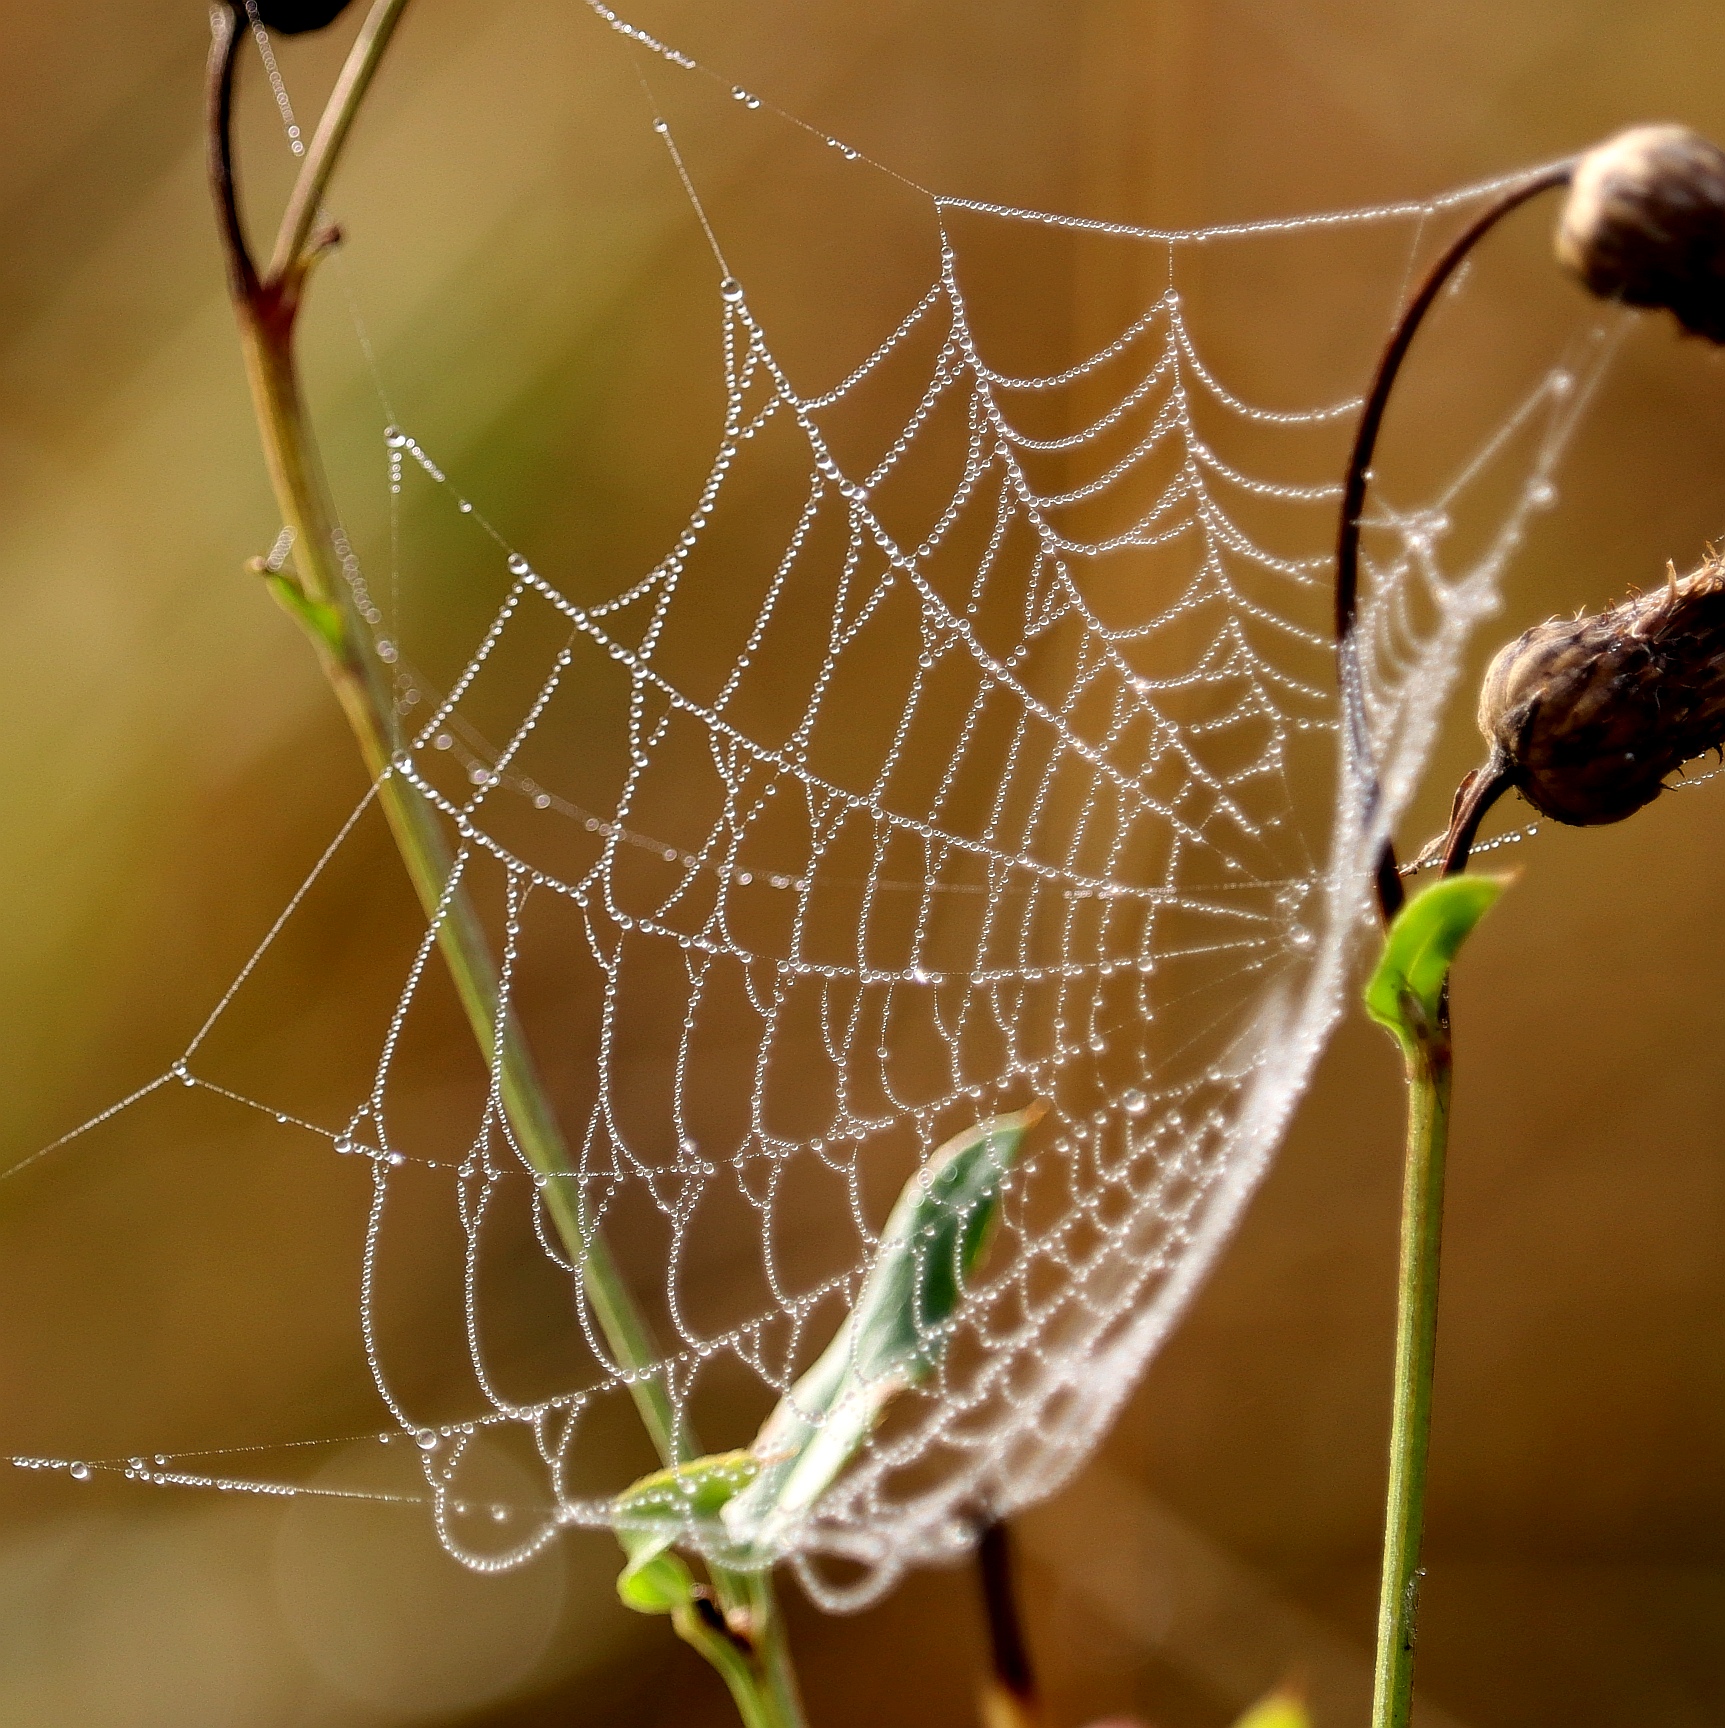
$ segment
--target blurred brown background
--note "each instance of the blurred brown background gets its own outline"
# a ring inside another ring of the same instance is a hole
[[[0,1128],[7,1163],[161,1070],[194,1029],[363,788],[355,758],[301,640],[239,567],[274,537],[200,180],[203,11],[191,0],[104,0],[81,8],[9,7],[0,23],[0,597],[0,894]],[[1720,1138],[1725,790],[1674,795],[1616,831],[1550,832],[1521,851],[1522,883],[1472,946],[1455,992],[1460,1054],[1420,1678],[1433,1726],[1725,1723],[1725,1151]],[[633,15],[744,84],[943,192],[1136,221],[1201,224],[1417,196],[1564,152],[1636,118],[1678,118],[1725,136],[1725,18],[1712,6],[927,0],[851,8],[819,0],[658,1]],[[1163,1728],[1213,1728],[1288,1671],[1308,1676],[1324,1723],[1363,1722],[1386,1416],[1400,1099],[1388,1043],[1351,1019],[1234,1245],[1085,1479],[1022,1523],[1032,1635],[1061,1724],[1128,1709]],[[710,265],[645,130],[630,64],[575,0],[416,0],[338,189],[352,286],[401,412],[518,543],[627,564],[661,543],[711,445],[683,390]],[[505,1581],[474,1580],[443,1558],[419,1514],[0,1478],[0,1720],[46,1728],[393,1723],[722,1723],[720,1688],[667,1632],[614,1606],[606,1544],[588,1539]],[[293,1187],[294,1149],[241,1124],[168,1115],[40,1166],[0,1190],[0,1450],[102,1455],[261,1433],[346,1433],[356,1363],[351,1201]],[[1656,327],[1636,328],[1479,649],[1553,608],[1605,601],[1725,532],[1725,364]],[[857,1619],[795,1618],[816,1725],[966,1723],[980,1634],[968,1576],[932,1573]],[[410,915],[384,844],[362,845],[330,884],[336,934],[290,955],[277,986],[336,1032],[387,994]],[[382,531],[377,412],[336,274],[322,282],[312,364],[333,466],[360,535]],[[1523,354],[1570,307],[1530,223],[1479,269],[1471,351],[1450,350],[1450,381]],[[250,1219],[277,1308],[262,1345],[199,1243]],[[792,339],[873,317],[925,266],[884,255]],[[264,211],[289,168],[255,62],[246,64],[248,189]],[[719,205],[748,209],[752,146],[697,126],[696,170]],[[1423,839],[1476,750],[1462,700],[1406,835]],[[283,64],[309,126],[340,44],[284,49]],[[1067,282],[1075,322],[1108,325],[1117,285]],[[1316,355],[1293,395],[1344,395],[1359,377]],[[1397,427],[1417,462],[1418,413]]]

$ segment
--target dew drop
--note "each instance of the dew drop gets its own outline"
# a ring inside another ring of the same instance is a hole
[[[744,292],[742,286],[734,277],[727,276],[720,282],[720,290],[721,298],[726,302],[732,304],[740,303],[744,297]]]
[[[1140,1117],[1148,1110],[1148,1099],[1142,1091],[1135,1088],[1128,1090],[1123,1096],[1122,1103],[1127,1116]]]
[[[441,1436],[435,1431],[431,1429],[422,1429],[416,1433],[415,1438],[416,1443],[421,1450],[428,1453],[436,1451],[441,1443]]]
[[[70,1465],[69,1472],[73,1479],[80,1481],[86,1481],[90,1479],[91,1471],[89,1464],[77,1462]]]

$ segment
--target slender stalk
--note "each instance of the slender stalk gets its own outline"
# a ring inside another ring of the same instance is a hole
[[[1491,759],[1484,768],[1470,772],[1460,784],[1454,801],[1449,828],[1444,838],[1441,857],[1443,875],[1450,876],[1464,872],[1482,820],[1496,802],[1514,783],[1514,777],[1501,755],[1494,749]]]
[[[709,1661],[727,1684],[744,1728],[803,1728],[804,1719],[800,1697],[783,1632],[782,1618],[771,1598],[770,1574],[749,1575],[749,1588],[754,1601],[741,1617],[724,1615],[705,1597],[672,1615],[678,1634]],[[754,1630],[741,1634],[730,1624],[731,1618],[746,1618]]]
[[[980,1712],[983,1728],[1040,1728],[1043,1713],[1018,1603],[1013,1546],[1007,1524],[996,1518],[983,1527],[977,1547],[977,1566],[989,1634],[991,1671],[982,1691]]]
[[[1482,238],[1506,216],[1543,191],[1568,183],[1574,165],[1572,161],[1537,171],[1512,186],[1463,230],[1435,262],[1402,313],[1381,356],[1362,410],[1344,478],[1337,546],[1335,626],[1346,737],[1354,761],[1367,780],[1366,820],[1374,814],[1381,792],[1365,721],[1364,688],[1356,633],[1361,525],[1373,457],[1390,395],[1418,329],[1448,280]],[[1376,867],[1375,884],[1382,917],[1387,925],[1404,899],[1393,844],[1386,840]]]
[[[762,1571],[745,1575],[744,1582],[748,1593],[749,1641],[756,1690],[767,1721],[774,1728],[803,1728],[804,1718],[800,1689],[791,1655],[782,1612],[777,1602],[772,1572]],[[739,1696],[733,1686],[733,1697]]]
[[[1410,1718],[1419,1593],[1424,1572],[1419,1563],[1423,1528],[1436,1338],[1443,1196],[1452,1073],[1451,1050],[1447,1023],[1422,1030],[1407,1058],[1409,1097],[1401,1230],[1392,1426],[1380,1597],[1372,1728],[1406,1728]]]
[[[598,1325],[624,1373],[654,1445],[668,1461],[694,1452],[654,1367],[658,1353],[601,1236],[587,1219],[565,1144],[519,1027],[507,1011],[499,1015],[498,981],[487,937],[470,898],[452,873],[455,863],[435,813],[395,765],[393,701],[345,576],[340,549],[344,544],[301,390],[293,341],[298,302],[310,260],[303,250],[284,250],[297,228],[296,209],[316,209],[316,190],[327,183],[357,107],[406,0],[376,0],[331,101],[350,112],[323,118],[283,228],[283,267],[258,278],[241,231],[228,131],[239,23],[231,8],[216,12],[211,66],[212,170],[241,340],[266,462],[285,525],[293,530],[297,595],[288,579],[277,578],[277,593],[302,620],[358,742],[406,867],[428,917],[436,922],[439,945],[482,1053],[496,1063],[504,1110],[524,1155],[547,1180],[546,1207],[583,1275],[582,1284]]]
[[[316,216],[351,127],[408,0],[375,0],[344,65],[287,205],[269,271],[260,278],[244,235],[232,158],[231,116],[240,20],[231,3],[213,11],[209,81],[210,173],[232,297],[264,452],[283,522],[293,533],[295,578],[272,576],[275,593],[303,624],[356,737],[408,874],[429,919],[480,1050],[495,1070],[507,1124],[527,1161],[547,1180],[542,1191],[548,1214],[581,1274],[580,1289],[600,1333],[624,1375],[646,1431],[667,1465],[700,1455],[699,1442],[672,1402],[657,1365],[662,1355],[582,1197],[566,1143],[520,1027],[501,995],[490,944],[435,813],[398,764],[393,699],[346,577],[343,537],[301,388],[294,346],[297,313],[308,272],[333,236],[313,233]],[[802,1710],[770,1573],[743,1574],[710,1568],[718,1602],[709,1615],[677,1616],[677,1630],[719,1668],[750,1728],[802,1728]]]
[[[408,0],[378,0],[366,18],[322,115],[286,207],[269,273],[272,278],[284,278],[303,257],[324,196],[351,127]]]

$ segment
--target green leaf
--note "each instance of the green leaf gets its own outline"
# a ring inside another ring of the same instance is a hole
[[[761,1463],[759,1478],[725,1508],[724,1521],[739,1541],[756,1550],[770,1547],[774,1528],[812,1505],[853,1457],[896,1395],[927,1378],[944,1356],[952,1320],[997,1223],[1001,1188],[1017,1157],[1024,1133],[1042,1112],[1034,1105],[1029,1110],[990,1119],[955,1137],[938,1151],[903,1190],[885,1226],[858,1298],[827,1349],[768,1418],[750,1450]]]
[[[1410,1053],[1439,1021],[1442,992],[1456,953],[1508,884],[1509,877],[1460,875],[1439,880],[1406,902],[1391,924],[1378,965],[1364,993],[1369,1016],[1388,1029]]]
[[[1249,1709],[1234,1728],[1310,1728],[1311,1719],[1300,1696],[1292,1690],[1279,1689]]]
[[[756,1478],[760,1465],[751,1453],[739,1451],[705,1457],[653,1473],[634,1484],[613,1502],[613,1529],[628,1559],[618,1582],[617,1591],[624,1604],[643,1613],[671,1613],[691,1602],[696,1585],[692,1573],[670,1547],[696,1524],[713,1522],[727,1502]]]
[[[265,575],[266,584],[277,602],[315,638],[320,640],[338,657],[345,652],[345,624],[340,610],[333,605],[311,600],[292,577],[272,572]]]

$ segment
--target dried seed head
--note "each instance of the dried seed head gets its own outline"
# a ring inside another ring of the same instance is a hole
[[[1626,130],[1586,153],[1577,164],[1557,234],[1557,255],[1595,295],[1637,306],[1669,309],[1685,329],[1717,343],[1725,342],[1725,152],[1697,133],[1678,125],[1647,125]]]
[[[1619,821],[1654,799],[1681,764],[1725,743],[1725,560],[1713,559],[1651,594],[1636,595],[1602,613],[1540,624],[1501,649],[1488,668],[1480,699],[1479,724],[1505,777],[1542,813],[1560,822],[1585,826]]]
[[[325,28],[345,9],[350,0],[257,0],[257,14],[260,21],[270,29],[285,34],[305,33]]]

